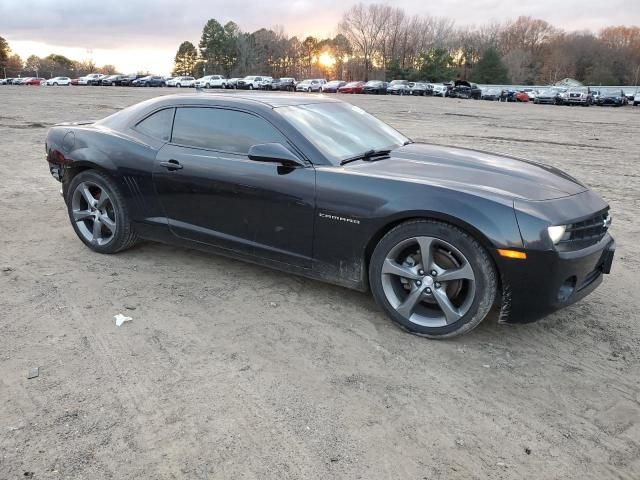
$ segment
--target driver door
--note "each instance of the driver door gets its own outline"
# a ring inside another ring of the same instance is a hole
[[[157,194],[166,214],[171,231],[178,237],[310,269],[312,256],[313,216],[315,205],[315,171],[312,166],[284,167],[276,163],[259,162],[248,159],[248,152],[251,145],[275,142],[287,145],[287,139],[266,120],[252,113],[233,109],[202,107],[181,107],[176,110],[171,141],[158,152],[154,168],[153,179]]]

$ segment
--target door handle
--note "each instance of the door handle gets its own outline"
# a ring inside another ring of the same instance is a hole
[[[163,161],[159,162],[160,165],[167,168],[170,171],[182,169],[183,167],[177,160],[173,159],[172,159],[168,161]]]

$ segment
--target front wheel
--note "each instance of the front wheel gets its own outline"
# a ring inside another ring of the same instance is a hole
[[[114,253],[130,248],[137,240],[137,236],[133,228],[129,212],[123,197],[116,185],[106,174],[93,170],[87,170],[75,176],[66,190],[66,201],[69,218],[76,233],[82,242],[95,252],[108,254]]]
[[[54,81],[53,86],[58,86],[58,84],[59,83],[55,82]]]
[[[181,88],[181,84],[179,83],[177,83],[176,86],[176,88]]]
[[[449,338],[468,332],[474,328],[487,316],[496,298],[497,286],[497,275],[491,259],[485,249],[469,234],[449,224],[431,220],[418,220],[404,223],[394,228],[381,239],[372,254],[369,271],[369,282],[375,300],[390,317],[403,328],[414,334],[436,339]]]

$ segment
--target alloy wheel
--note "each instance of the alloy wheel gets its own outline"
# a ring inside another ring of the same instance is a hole
[[[476,289],[475,275],[469,261],[456,247],[445,241],[434,237],[422,236],[407,239],[394,246],[387,254],[382,269],[381,277],[384,294],[391,307],[410,322],[426,327],[440,327],[449,325],[458,321],[468,312],[474,300]]]
[[[72,198],[72,203],[71,208],[74,220],[80,233],[88,242],[100,245],[108,244],[113,238],[116,232],[116,217],[114,205],[106,190],[102,187],[92,182],[86,181],[79,184],[74,191]]]

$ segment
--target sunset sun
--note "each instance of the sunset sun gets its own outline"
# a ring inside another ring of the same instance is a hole
[[[336,62],[335,58],[329,53],[327,52],[323,52],[318,58],[318,63],[324,67],[332,67]]]

